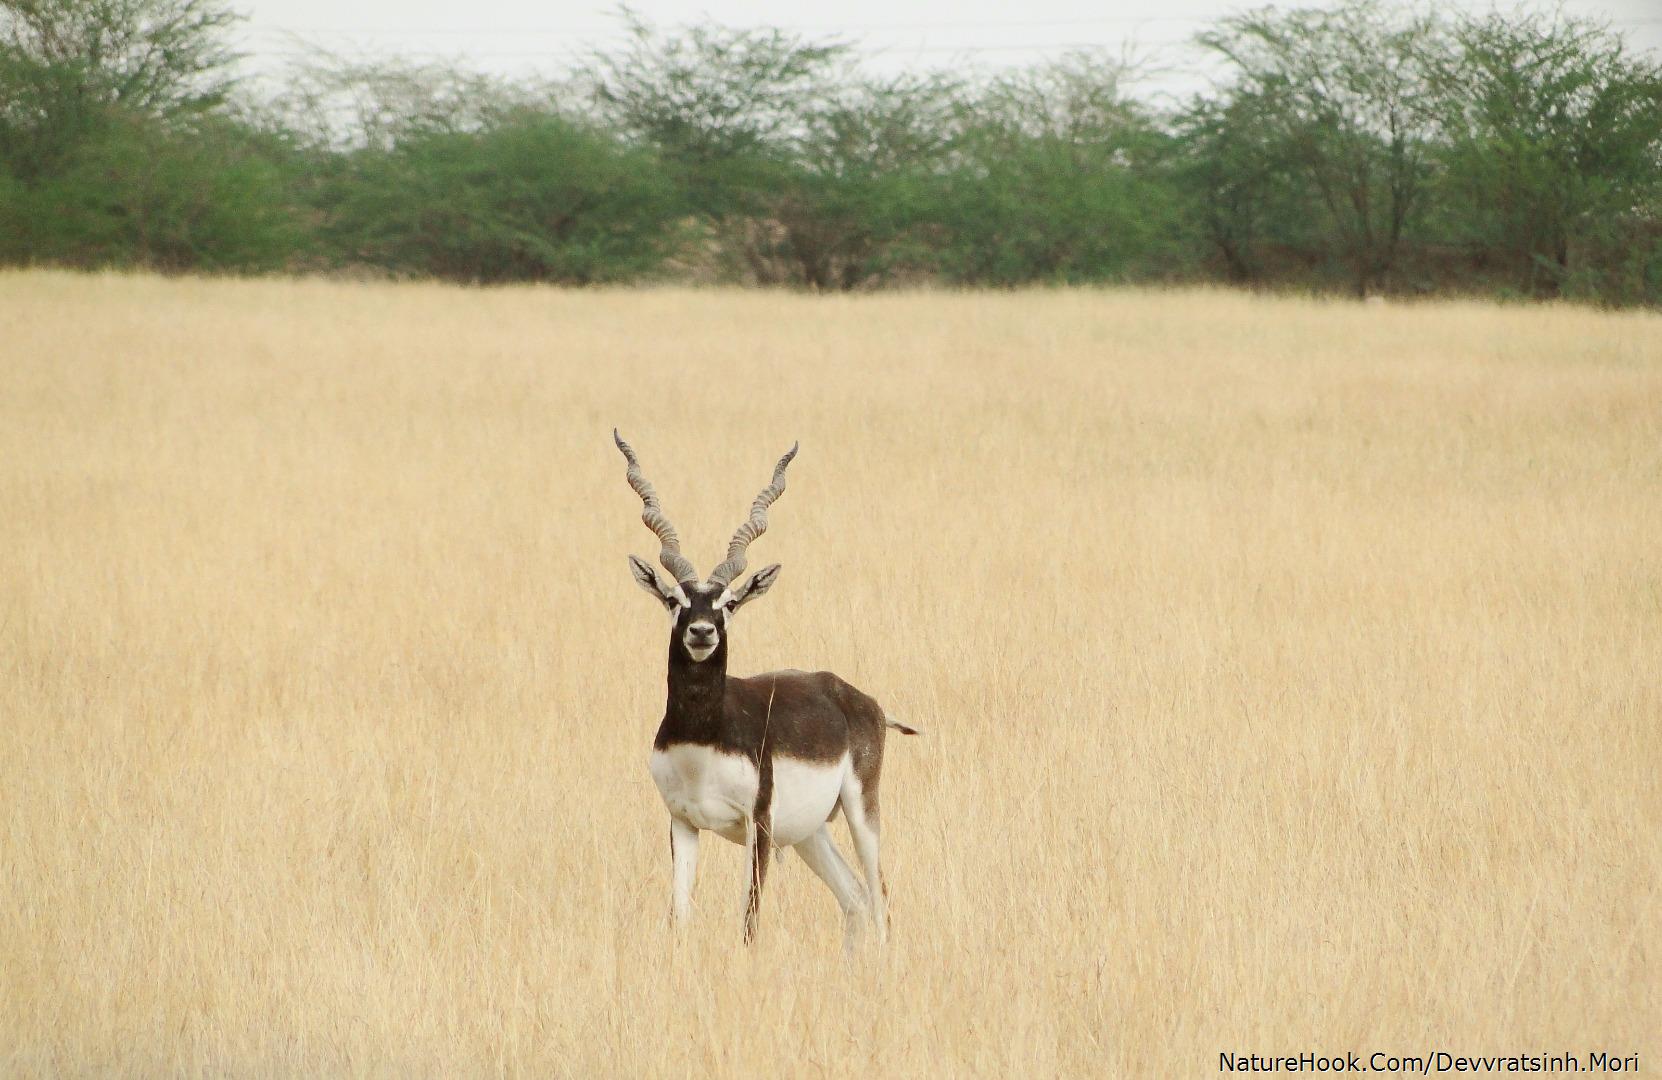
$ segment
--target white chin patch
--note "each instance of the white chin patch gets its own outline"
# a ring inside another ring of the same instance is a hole
[[[696,662],[702,662],[708,659],[716,650],[716,643],[700,646],[693,646],[684,641],[683,643],[690,657]]]

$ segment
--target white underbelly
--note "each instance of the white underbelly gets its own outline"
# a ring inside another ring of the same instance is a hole
[[[709,747],[682,745],[652,751],[648,768],[670,814],[695,828],[712,831],[741,844],[755,803],[759,782],[756,766],[746,755],[721,752]],[[833,763],[814,763],[776,757],[773,768],[772,839],[775,847],[791,846],[808,838],[826,823],[837,804],[851,762],[846,754]]]
[[[846,754],[833,763],[815,763],[775,757],[773,769],[772,831],[775,847],[791,846],[808,838],[827,822],[836,806],[851,762]]]

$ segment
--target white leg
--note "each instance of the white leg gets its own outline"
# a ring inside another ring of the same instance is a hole
[[[846,950],[851,951],[858,938],[864,920],[869,913],[864,889],[836,848],[828,826],[822,826],[817,832],[794,848],[806,864],[832,891],[844,915],[844,944]]]
[[[879,828],[875,812],[868,815],[865,800],[858,780],[851,772],[845,783],[839,800],[864,872],[867,896],[879,943],[885,943],[888,925],[886,903],[879,865]]]
[[[672,921],[678,925],[685,925],[690,918],[692,893],[698,857],[699,831],[678,819],[671,817],[672,878]]]

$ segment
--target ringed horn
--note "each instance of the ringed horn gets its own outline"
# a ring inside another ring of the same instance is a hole
[[[642,472],[636,454],[614,427],[614,441],[628,462],[627,481],[644,503],[642,520],[658,538],[662,546],[659,556],[660,562],[674,577],[677,582],[697,582],[698,574],[693,564],[681,553],[678,535],[672,523],[663,515],[660,502],[653,487]]]
[[[766,512],[770,505],[784,492],[786,485],[785,473],[787,467],[798,452],[799,444],[794,442],[792,448],[777,462],[770,485],[763,489],[753,503],[748,518],[738,529],[730,542],[726,559],[713,570],[708,579],[710,584],[727,585],[746,568],[745,552],[750,542],[766,531],[768,525]]]

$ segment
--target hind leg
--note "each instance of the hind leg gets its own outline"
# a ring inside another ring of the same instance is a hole
[[[888,923],[885,891],[880,872],[879,849],[880,818],[875,788],[870,791],[863,790],[859,779],[851,772],[845,782],[839,801],[865,876],[866,891],[879,944],[886,942]]]
[[[747,825],[746,838],[750,859],[750,882],[744,923],[743,940],[747,946],[754,940],[759,920],[759,907],[768,869],[770,856],[773,849],[770,814],[764,811],[755,816]]]
[[[852,951],[868,913],[868,907],[864,889],[837,849],[827,826],[822,826],[817,832],[794,847],[805,863],[828,887],[835,896],[844,916],[844,945],[846,951]]]

